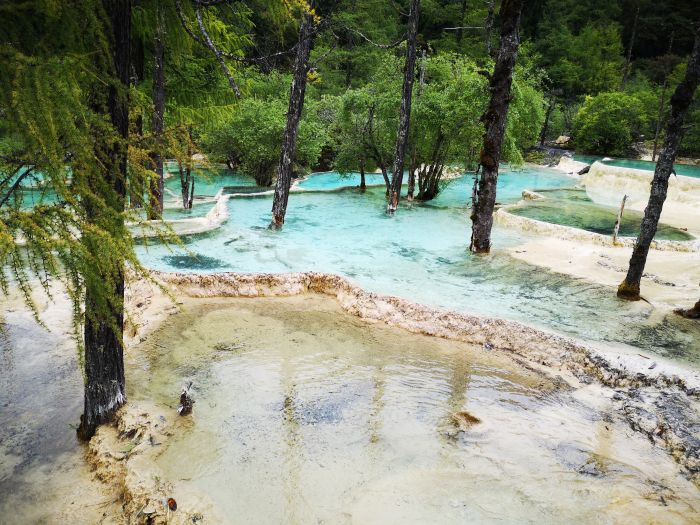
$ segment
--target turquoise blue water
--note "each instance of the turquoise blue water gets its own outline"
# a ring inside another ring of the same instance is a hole
[[[654,171],[656,166],[655,162],[633,159],[616,159],[607,160],[603,163],[613,166],[615,166]],[[700,178],[700,166],[694,166],[675,163],[674,168],[678,175]],[[605,157],[590,155],[579,155],[577,154],[573,156],[575,160],[588,163],[592,163],[596,161],[601,161]]]
[[[193,174],[195,179],[195,194],[201,196],[214,196],[222,186],[255,186],[254,178],[226,169],[221,170],[201,170],[201,172]],[[179,173],[176,168],[167,170],[174,174],[165,181],[165,187],[174,192],[179,196],[181,192]]]
[[[355,189],[333,192],[301,192],[290,195],[286,224],[282,231],[269,231],[271,196],[234,198],[229,201],[230,220],[222,228],[208,234],[186,238],[182,248],[169,248],[156,244],[138,247],[139,256],[145,265],[161,270],[196,272],[238,271],[252,272],[326,271],[346,275],[363,287],[377,292],[401,296],[424,304],[518,320],[589,340],[633,345],[666,355],[691,359],[700,354],[700,329],[698,325],[673,315],[661,315],[646,304],[619,301],[611,288],[553,273],[514,260],[503,249],[528,240],[522,233],[495,227],[493,237],[495,249],[490,256],[474,256],[468,252],[470,232],[467,203],[472,184],[470,176],[455,179],[435,201],[424,204],[403,205],[393,218],[385,214],[384,189],[380,187],[370,188],[365,194]],[[518,200],[523,189],[550,189],[572,187],[572,179],[552,170],[538,168],[502,174],[499,179],[499,202],[506,203]]]
[[[299,182],[298,186],[303,189],[308,190],[330,190],[345,187],[359,187],[361,178],[359,173],[354,173],[342,174],[334,172],[318,173],[309,175],[307,178]],[[367,186],[383,186],[385,183],[382,175],[375,173],[366,173],[365,180]]]

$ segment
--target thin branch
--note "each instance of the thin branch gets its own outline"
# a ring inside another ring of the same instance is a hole
[[[21,175],[17,179],[5,195],[0,202],[0,209],[5,204],[10,197],[16,190],[24,179],[34,170],[34,165],[26,171]]]
[[[221,53],[214,44],[206,30],[203,22],[199,4],[195,7],[197,22],[201,33],[204,38],[206,45],[214,54],[221,67],[221,68],[228,80],[230,86],[234,92],[237,98],[241,98],[241,94],[237,84],[234,79]]]
[[[407,39],[405,33],[400,39],[393,43],[389,44],[380,44],[375,42],[359,31],[353,28],[345,26],[343,28],[348,31],[349,31],[358,35],[363,39],[376,47],[383,49],[388,49],[396,47],[402,43]]]
[[[295,50],[298,44],[296,44],[287,50],[270,54],[270,55],[254,57],[251,58],[239,56],[223,50],[218,50],[221,56],[238,62],[252,64],[262,63],[269,59],[290,54]],[[196,42],[206,48],[211,50],[208,44],[198,36],[194,32],[190,27],[184,15],[180,0],[176,0],[176,9],[178,17],[183,28],[190,37]],[[202,5],[215,5],[213,4],[204,4],[197,2]]]
[[[470,29],[475,29],[482,30],[486,28],[482,26],[459,26],[457,27],[446,27],[442,29],[445,31],[459,30]]]
[[[337,49],[338,41],[337,35],[333,34],[336,37],[333,46],[327,51],[319,57],[314,61],[309,63],[307,70],[308,71],[315,69],[317,65],[328,57],[331,53]]]

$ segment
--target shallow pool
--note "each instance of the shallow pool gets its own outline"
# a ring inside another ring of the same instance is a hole
[[[509,209],[509,213],[550,223],[568,226],[605,235],[612,235],[619,210],[614,208],[594,203],[588,198],[585,191],[570,190],[572,191],[542,192],[548,198],[541,200],[526,201],[523,205]],[[619,236],[636,237],[639,233],[643,213],[627,209],[624,213],[620,223]],[[693,236],[682,230],[663,224],[659,224],[655,238],[665,240],[685,241],[694,239]]]
[[[471,192],[471,177],[463,177],[451,183],[436,200],[425,204],[403,205],[393,218],[385,214],[384,188],[376,186],[363,193],[355,189],[336,192],[301,192],[290,195],[286,224],[282,231],[269,231],[271,196],[234,198],[229,201],[230,220],[219,229],[211,233],[185,238],[183,247],[175,248],[154,244],[138,247],[138,256],[147,267],[171,271],[210,272],[228,271],[256,272],[321,271],[338,273],[351,278],[364,288],[381,293],[401,296],[424,304],[518,320],[592,341],[627,344],[670,356],[700,361],[700,326],[673,314],[660,313],[647,304],[619,301],[611,288],[550,272],[515,260],[503,251],[530,239],[522,233],[495,226],[493,237],[494,249],[490,256],[474,256],[467,251],[470,234],[467,199]],[[554,170],[530,169],[519,172],[503,173],[499,178],[499,203],[519,201],[523,189],[571,188],[575,180]]]
[[[654,171],[656,167],[656,163],[637,159],[626,159],[614,158],[603,161],[604,157],[592,155],[574,155],[575,160],[591,164],[596,161],[600,161],[607,165]],[[674,168],[678,175],[700,178],[700,166],[697,166],[675,163]]]
[[[194,381],[195,406],[190,425],[182,424],[164,444],[157,461],[177,501],[197,493],[206,495],[228,523],[452,524],[475,523],[692,523],[699,518],[697,489],[679,473],[673,460],[617,418],[608,402],[585,392],[570,393],[498,354],[472,345],[412,334],[380,324],[369,324],[340,310],[332,298],[301,296],[289,298],[234,299],[185,302],[184,312],[172,318],[128,359],[131,399],[144,397],[173,410],[181,384]]]

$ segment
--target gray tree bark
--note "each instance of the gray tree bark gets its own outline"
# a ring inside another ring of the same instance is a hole
[[[667,194],[668,182],[684,131],[683,126],[686,115],[700,80],[700,25],[696,31],[693,50],[689,59],[684,79],[677,87],[670,100],[670,114],[666,126],[664,143],[654,172],[649,199],[640,228],[640,232],[632,252],[627,274],[623,282],[618,286],[617,296],[629,300],[639,300],[641,279],[643,274],[651,243],[656,233],[660,217]]]
[[[302,115],[310,56],[315,28],[314,18],[312,14],[305,12],[301,23],[294,65],[293,79],[291,84],[286,126],[283,138],[280,158],[277,170],[277,177],[272,209],[272,220],[269,228],[280,229],[284,224],[292,176],[292,171],[295,154],[299,123]],[[313,8],[313,2],[309,2],[309,8]]]
[[[100,282],[86,282],[84,341],[85,370],[84,411],[77,431],[79,438],[87,440],[93,436],[98,425],[111,420],[114,413],[126,400],[123,354],[123,317],[124,275],[123,260],[116,267],[104,269],[109,274]],[[107,97],[107,109],[113,126],[123,140],[113,144],[96,144],[97,154],[105,163],[104,177],[108,183],[108,188],[96,183],[97,192],[102,187],[106,203],[120,216],[124,210],[126,194],[127,146],[129,122],[129,107],[127,95],[129,83],[131,28],[131,0],[104,0],[103,4],[112,26],[113,72],[120,85],[109,85]],[[97,286],[104,286],[111,282],[113,298],[106,306],[99,304]],[[82,236],[86,247],[97,259],[101,244],[89,234]],[[99,220],[104,212],[98,207],[88,203],[85,210],[89,221]]]
[[[413,85],[415,73],[417,24],[419,16],[420,0],[412,0],[409,16],[407,36],[407,46],[404,73],[404,78],[397,136],[394,157],[393,169],[389,201],[386,212],[393,213],[397,209],[401,191],[406,150],[408,143],[410,127],[410,119]]]
[[[491,245],[490,237],[493,223],[493,212],[496,200],[496,190],[501,152],[511,95],[512,75],[516,60],[520,40],[519,35],[519,26],[524,0],[504,0],[501,7],[501,15],[502,23],[499,49],[493,74],[490,79],[490,89],[491,96],[488,108],[481,118],[486,128],[480,159],[482,169],[476,201],[473,205],[471,218],[472,222],[472,232],[470,250],[476,253],[489,253]]]

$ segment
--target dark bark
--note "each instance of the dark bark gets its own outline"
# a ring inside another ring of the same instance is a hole
[[[98,425],[111,420],[114,413],[126,400],[123,354],[123,323],[124,273],[123,261],[119,261],[101,283],[86,282],[84,342],[85,360],[85,379],[84,410],[77,433],[81,439],[88,439],[93,436]],[[106,160],[104,175],[110,186],[106,190],[106,204],[120,215],[124,210],[126,190],[127,144],[129,119],[128,90],[130,64],[131,0],[104,0],[104,6],[112,26],[112,41],[114,74],[119,84],[110,84],[107,100],[107,108],[112,124],[123,141],[108,145],[97,143],[98,154]],[[94,287],[106,285],[113,286],[111,301],[107,301],[107,308],[100,308],[99,293]],[[87,204],[86,209],[88,221],[96,220],[100,213],[100,208]],[[87,249],[93,251],[100,246],[89,234],[82,237]],[[99,257],[99,253],[91,253],[95,257]]]
[[[158,219],[162,217],[164,201],[163,143],[165,98],[164,54],[163,13],[158,7],[155,36],[153,41],[154,51],[153,87],[152,92],[153,111],[152,122],[152,129],[155,141],[155,148],[152,156],[156,178],[151,181],[149,215],[149,219]]]
[[[377,145],[374,135],[374,113],[375,109],[373,105],[368,109],[367,132],[365,138],[365,145],[369,151],[370,155],[380,169],[386,186],[386,196],[388,200],[391,188],[391,182],[388,176],[386,162]]]
[[[633,23],[629,46],[628,47],[625,66],[622,80],[621,85],[621,89],[624,89],[626,83],[628,79],[631,65],[632,53],[636,37],[637,26],[639,17],[640,8],[637,7]]]
[[[387,211],[391,213],[397,209],[401,191],[405,158],[409,137],[412,94],[415,72],[417,27],[419,15],[420,0],[412,0],[408,23],[406,56],[404,70],[404,77],[397,135],[394,158],[390,195]]]
[[[545,117],[542,129],[540,135],[540,140],[539,142],[540,146],[543,146],[545,142],[548,130],[549,122],[551,115],[555,106],[555,97],[550,97],[548,105],[546,110]]]
[[[700,319],[700,300],[698,300],[692,308],[686,309],[679,309],[675,310],[676,313],[686,318],[691,319]]]
[[[292,176],[292,172],[299,124],[302,115],[309,64],[309,59],[313,42],[313,36],[315,32],[313,15],[307,12],[303,16],[299,32],[299,37],[294,65],[293,79],[291,84],[286,126],[283,138],[280,158],[277,170],[277,178],[273,202],[271,228],[281,228],[284,224]],[[313,8],[313,3],[309,2],[309,7]]]
[[[640,300],[640,284],[651,243],[655,235],[667,193],[669,177],[672,171],[678,148],[684,132],[683,126],[686,115],[700,80],[700,27],[696,30],[693,50],[689,59],[684,79],[677,87],[670,100],[670,113],[665,131],[665,139],[653,177],[649,199],[640,228],[640,233],[635,244],[625,280],[619,286],[617,295],[625,299]]]
[[[472,233],[470,249],[476,253],[489,253],[491,245],[490,237],[493,221],[493,212],[496,200],[496,189],[502,144],[505,132],[508,111],[511,98],[512,75],[516,60],[519,44],[519,24],[524,0],[504,0],[501,9],[502,24],[499,48],[494,71],[491,77],[489,90],[491,95],[488,107],[481,119],[485,126],[485,131],[480,159],[482,169],[476,201],[473,207],[471,218],[472,222]]]
[[[495,0],[489,0],[487,4],[488,9],[487,14],[485,21],[485,29],[484,36],[487,55],[491,56],[492,50],[492,36],[494,21],[495,4]]]
[[[360,190],[364,192],[366,189],[365,168],[365,162],[363,158],[360,163]]]
[[[193,202],[195,191],[195,181],[194,177],[192,177],[191,182],[190,196],[187,208],[191,210],[193,206]]]
[[[413,201],[415,188],[417,164],[417,145],[415,139],[413,142],[413,148],[409,170],[409,175],[407,191],[407,201]],[[419,82],[417,97],[421,96],[424,86],[425,80],[426,52],[423,48],[420,67]],[[463,3],[463,10],[466,9],[464,1]],[[464,17],[464,13],[462,13],[462,18]]]

